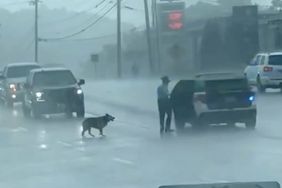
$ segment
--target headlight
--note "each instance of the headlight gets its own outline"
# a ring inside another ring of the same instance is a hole
[[[82,89],[77,89],[77,94],[80,95],[83,93]]]
[[[14,84],[10,84],[9,87],[10,89],[15,90],[16,89],[16,85]]]
[[[43,98],[43,94],[45,93],[41,92],[37,92],[35,93],[36,99],[36,101],[40,102],[44,102],[46,100]]]
[[[36,92],[35,95],[37,98],[41,98],[43,94],[42,92]]]
[[[255,96],[250,96],[249,99],[250,102],[253,102],[255,100]]]

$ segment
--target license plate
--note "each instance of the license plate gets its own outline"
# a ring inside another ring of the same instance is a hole
[[[236,98],[234,97],[225,97],[225,102],[228,103],[235,103],[236,102]]]

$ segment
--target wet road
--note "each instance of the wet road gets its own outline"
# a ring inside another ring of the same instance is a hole
[[[20,110],[20,106],[16,106],[14,110],[0,109],[1,116],[0,137],[0,187],[26,187],[31,188],[36,187],[62,187],[75,188],[80,187],[89,188],[95,187],[112,188],[116,187],[129,188],[153,188],[165,184],[171,184],[236,181],[255,181],[274,180],[282,182],[282,94],[275,91],[259,96],[257,101],[259,110],[258,127],[256,131],[248,131],[239,126],[234,128],[224,127],[215,127],[198,133],[188,128],[184,137],[171,136],[161,140],[158,134],[158,120],[155,112],[118,106],[120,100],[114,103],[98,99],[88,93],[86,97],[88,116],[99,114],[107,112],[116,116],[117,120],[104,130],[107,137],[99,137],[82,139],[80,135],[81,127],[81,120],[75,119],[67,120],[63,117],[59,116],[37,120],[28,120],[24,118]]]

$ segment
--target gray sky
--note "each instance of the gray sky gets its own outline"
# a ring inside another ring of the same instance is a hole
[[[93,7],[98,3],[102,1],[106,1],[101,6],[96,9],[93,10],[93,12],[97,11],[101,8],[106,8],[108,3],[108,7],[112,5],[109,4],[110,1],[116,1],[114,0],[41,0],[42,3],[50,8],[66,8],[70,10],[81,11],[83,11],[89,9],[89,7]],[[143,22],[144,15],[143,10],[144,10],[143,5],[143,0],[123,0],[123,4],[126,5],[136,8],[136,11],[129,10],[125,9],[123,9],[123,20],[129,22],[134,23],[137,25],[142,24]],[[30,8],[29,4],[28,3],[29,0],[0,0],[0,7],[3,7],[13,11],[18,10],[24,8]],[[253,0],[254,3],[263,4],[261,5],[266,5],[270,4],[271,0]],[[186,0],[187,4],[192,4],[200,0]],[[108,15],[113,18],[117,15],[116,14],[113,10],[112,13]],[[215,1],[213,0],[202,0],[205,1]]]

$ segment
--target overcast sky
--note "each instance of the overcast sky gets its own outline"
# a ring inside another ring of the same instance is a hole
[[[70,10],[81,11],[83,11],[89,9],[89,7],[94,7],[100,2],[104,2],[101,6],[95,9],[93,9],[93,12],[98,11],[101,9],[106,8],[112,6],[109,2],[113,1],[114,2],[117,0],[40,0],[42,4],[46,5],[50,8],[66,8]],[[143,23],[144,14],[143,11],[144,10],[143,5],[143,0],[123,0],[122,4],[125,5],[130,6],[137,9],[135,11],[124,9],[123,10],[123,20],[129,22],[134,23],[137,25],[139,25]],[[30,0],[0,0],[0,7],[6,8],[13,11],[21,9],[30,7],[28,1]],[[263,4],[261,5],[266,5],[270,4],[271,0],[253,0],[254,3]],[[192,4],[200,0],[186,0],[187,4]],[[115,11],[113,11],[108,15],[113,18],[117,15],[116,14]],[[216,1],[214,0],[201,0],[204,1]]]

